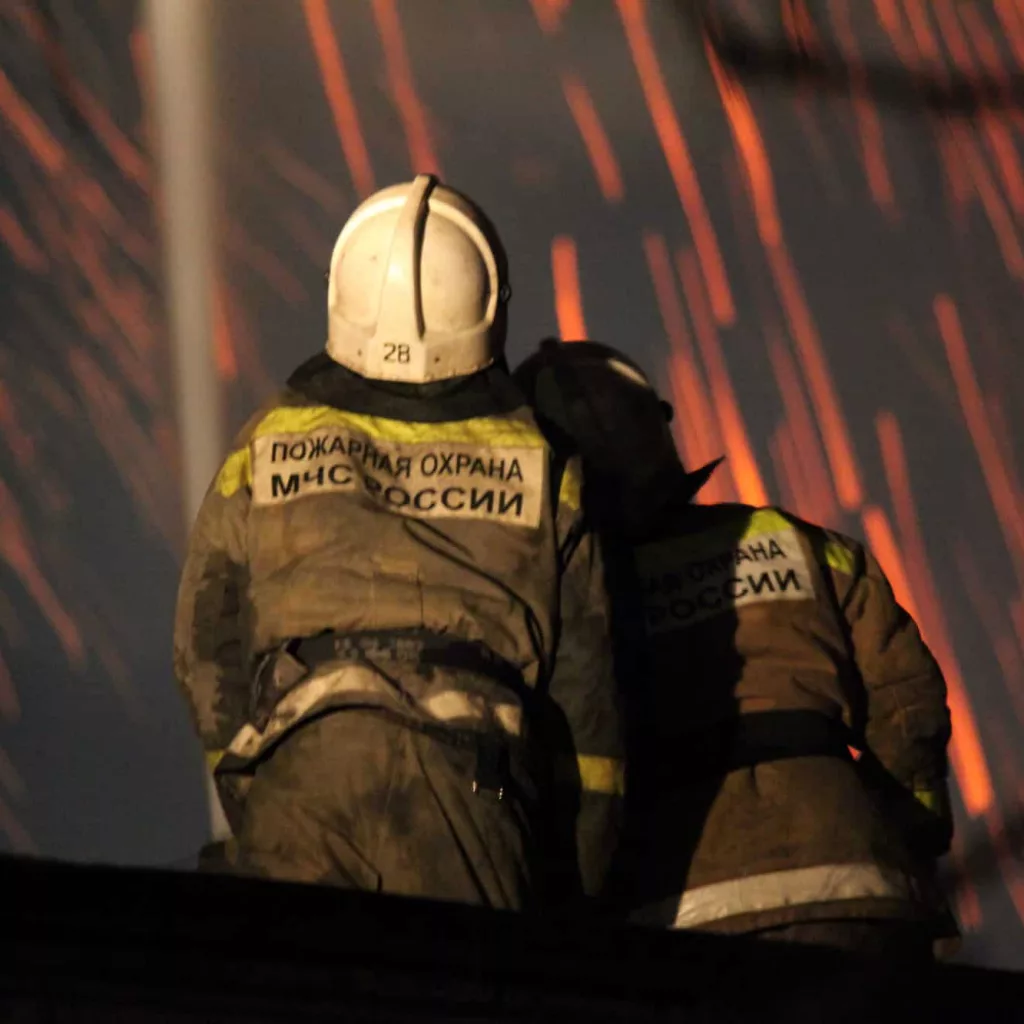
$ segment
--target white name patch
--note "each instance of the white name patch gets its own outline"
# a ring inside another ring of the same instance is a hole
[[[688,627],[706,619],[758,602],[808,600],[814,598],[814,585],[797,534],[790,529],[752,535],[711,555],[695,551],[696,538],[648,545],[636,551],[636,563],[642,588],[647,632],[652,635]]]
[[[401,443],[375,440],[349,429],[327,427],[310,433],[260,436],[253,441],[253,504],[259,506],[275,505],[315,495],[359,492],[387,510],[414,517],[480,519],[533,528],[540,524],[545,487],[545,449],[540,447],[492,447],[463,443]]]

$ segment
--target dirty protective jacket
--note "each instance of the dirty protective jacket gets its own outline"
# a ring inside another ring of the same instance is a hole
[[[806,920],[855,917],[929,917],[933,909],[922,887],[922,866],[947,849],[951,832],[946,785],[946,749],[951,727],[943,677],[912,620],[898,604],[877,560],[858,542],[770,507],[678,505],[656,530],[624,547],[616,561],[615,592],[630,665],[625,684],[631,721],[627,824],[616,888],[627,912],[639,922],[740,932]],[[855,763],[847,745],[864,753]]]
[[[575,787],[581,829],[602,841],[581,840],[582,869],[592,891],[598,885],[610,852],[603,845],[622,784],[621,743],[600,552],[581,515],[578,466],[555,457],[505,368],[495,367],[461,380],[417,387],[371,383],[320,355],[298,368],[285,390],[246,424],[205,498],[192,532],[179,590],[174,645],[175,666],[224,794],[232,772],[243,771],[297,725],[324,710],[352,706],[381,708],[412,724],[490,731],[516,742],[530,738],[534,698],[554,705],[565,724],[562,754],[572,765],[559,774]],[[482,650],[500,670],[476,673],[428,671],[416,664],[392,672],[363,661],[311,673],[266,701],[261,667],[292,641],[330,632],[343,637],[425,637]],[[578,790],[597,796],[591,806]]]

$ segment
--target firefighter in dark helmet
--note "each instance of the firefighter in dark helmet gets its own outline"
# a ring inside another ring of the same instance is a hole
[[[426,175],[374,194],[356,209],[337,238],[328,275],[327,349],[296,369],[284,390],[247,422],[209,491],[192,531],[180,586],[175,633],[175,671],[190,701],[235,836],[228,845],[228,864],[239,872],[513,908],[537,899],[555,844],[591,893],[600,886],[608,862],[622,772],[600,554],[580,515],[578,463],[556,456],[506,369],[503,353],[509,292],[505,257],[493,226],[470,200]]]
[[[609,899],[634,922],[833,945],[868,952],[930,955],[938,904],[929,888],[934,862],[949,847],[952,830],[946,775],[950,720],[942,674],[871,553],[856,541],[777,509],[692,502],[717,463],[687,473],[678,457],[668,423],[672,409],[660,400],[643,372],[625,355],[602,344],[547,342],[514,373],[548,433],[575,444],[588,474],[584,502],[603,533],[618,641],[618,665],[629,724],[626,830]]]

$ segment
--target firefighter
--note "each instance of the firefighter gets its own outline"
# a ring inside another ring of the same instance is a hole
[[[542,866],[560,865],[559,892],[599,889],[608,864],[622,779],[621,743],[608,650],[609,626],[599,551],[580,514],[578,460],[561,459],[547,443],[509,374],[503,353],[509,290],[505,255],[493,227],[474,203],[428,175],[374,194],[355,210],[336,240],[328,273],[327,349],[298,367],[282,393],[249,419],[209,490],[192,530],[179,590],[174,647],[176,674],[189,700],[234,834],[225,851],[229,868],[243,873],[516,909],[549,895]]]
[[[635,922],[835,946],[869,952],[929,957],[937,904],[930,888],[934,861],[949,848],[952,828],[946,777],[950,719],[941,672],[871,553],[850,537],[812,525],[780,509],[731,504],[697,505],[692,501],[718,462],[688,473],[678,457],[669,426],[671,413],[638,366],[622,353],[596,342],[547,342],[514,373],[547,432],[572,441],[583,458],[588,487],[584,500],[604,536],[628,726],[625,836],[609,894],[613,904]]]

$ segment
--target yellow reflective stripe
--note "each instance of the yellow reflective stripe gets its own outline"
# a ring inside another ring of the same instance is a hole
[[[574,464],[570,463],[565,467],[560,484],[558,499],[559,505],[564,505],[573,511],[577,511],[581,504],[581,478],[577,468]]]
[[[253,438],[278,434],[300,434],[326,427],[341,427],[364,434],[376,440],[412,444],[419,443],[486,444],[495,446],[544,447],[546,443],[542,434],[532,422],[512,417],[481,417],[464,420],[433,423],[409,422],[353,413],[327,406],[279,407],[270,411],[255,428]]]
[[[591,755],[579,755],[577,760],[582,790],[609,795],[623,795],[625,791],[625,765],[620,759]]]
[[[744,541],[764,533],[793,529],[793,525],[785,516],[775,509],[758,509],[753,512],[749,519],[748,524],[740,540]]]
[[[935,790],[928,789],[926,790],[914,790],[913,794],[915,799],[930,812],[938,816],[942,816],[946,813],[945,800],[945,796],[942,792]]]
[[[762,534],[795,529],[794,524],[776,509],[758,509],[751,512],[737,515],[700,533],[674,538],[665,545],[670,546],[673,556],[684,557],[697,557],[709,552],[733,548]]]
[[[827,540],[823,547],[823,554],[826,564],[835,571],[848,575],[853,575],[856,563],[855,555],[849,548],[835,540]]]
[[[208,769],[213,773],[226,753],[222,748],[217,750],[209,750],[205,751],[205,758]]]
[[[252,479],[250,458],[248,448],[234,452],[228,456],[218,474],[215,483],[215,489],[223,498],[229,498],[244,486],[251,486]]]
[[[508,417],[480,417],[466,420],[435,423],[406,422],[353,413],[327,406],[278,407],[272,410],[259,422],[250,439],[277,434],[302,434],[325,427],[340,427],[363,434],[376,440],[397,443],[426,443],[479,444],[541,448],[547,443],[535,424],[525,420]],[[252,486],[252,472],[249,446],[229,455],[216,478],[215,489],[222,497],[229,498],[244,486]],[[579,484],[576,480],[576,508],[579,504]],[[571,504],[573,491],[567,491],[567,503]],[[572,482],[567,483],[563,475],[563,487],[572,487]]]

